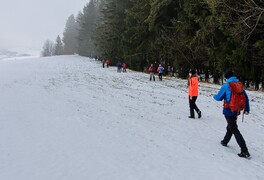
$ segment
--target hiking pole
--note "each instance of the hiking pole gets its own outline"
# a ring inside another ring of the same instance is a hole
[[[242,123],[244,120],[244,113],[243,111],[242,118]]]

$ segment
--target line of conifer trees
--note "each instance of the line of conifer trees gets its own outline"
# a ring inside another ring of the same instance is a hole
[[[166,68],[168,65],[175,66],[180,77],[185,77],[190,68],[196,68],[198,73],[213,77],[215,83],[220,83],[223,72],[229,69],[235,70],[243,81],[249,86],[249,82],[253,81],[257,90],[260,83],[264,84],[264,0],[247,0],[239,1],[217,0],[91,0],[79,14],[75,21],[77,30],[76,34],[77,40],[74,52],[84,56],[95,57],[102,59],[110,59],[114,64],[120,61],[124,62],[132,69],[141,71],[151,63],[155,64],[162,63]],[[63,41],[65,46],[67,43],[64,33]],[[67,25],[64,31],[67,32]]]

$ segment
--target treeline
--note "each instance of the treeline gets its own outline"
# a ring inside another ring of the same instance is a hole
[[[42,53],[41,51],[42,56],[64,55],[77,54],[78,52],[78,41],[79,27],[80,27],[74,16],[75,15],[70,15],[66,23],[64,32],[63,33],[63,38],[62,38],[58,35],[54,44],[53,41],[49,40],[46,40],[43,46]]]
[[[108,58],[114,63],[120,61],[124,62],[132,69],[141,71],[151,63],[155,64],[162,63],[166,68],[168,65],[176,67],[178,73],[181,77],[185,77],[190,68],[196,68],[199,74],[204,74],[207,78],[211,76],[216,84],[221,80],[223,72],[229,69],[235,70],[241,79],[249,86],[249,82],[253,81],[257,90],[260,83],[264,84],[264,0],[247,0],[239,1],[217,0],[90,0],[76,19],[78,32],[77,39],[77,53],[84,56],[95,57],[102,59]]]

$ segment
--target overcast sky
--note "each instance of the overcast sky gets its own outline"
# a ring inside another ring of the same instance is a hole
[[[67,19],[72,13],[76,17],[79,11],[82,11],[84,6],[90,1],[88,0],[20,0],[16,1],[10,0],[0,0],[0,49],[21,48],[33,48],[42,49],[44,42],[48,39],[54,41],[56,40],[57,35],[61,35],[63,33]]]

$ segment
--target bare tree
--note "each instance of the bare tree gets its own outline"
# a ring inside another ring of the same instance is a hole
[[[46,40],[43,47],[41,54],[41,56],[45,56],[43,57],[48,56],[52,56],[53,54],[53,49],[54,45],[52,41],[48,40]]]

